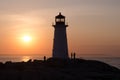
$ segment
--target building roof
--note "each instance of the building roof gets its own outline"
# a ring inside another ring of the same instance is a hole
[[[59,15],[56,16],[56,18],[64,18],[66,17],[62,15],[60,11]]]

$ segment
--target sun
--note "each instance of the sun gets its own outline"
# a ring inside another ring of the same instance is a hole
[[[30,42],[31,41],[31,37],[29,36],[23,36],[23,41],[26,42]]]

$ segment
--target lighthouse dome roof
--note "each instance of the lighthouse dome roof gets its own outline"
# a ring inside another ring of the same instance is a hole
[[[64,18],[66,17],[62,15],[60,11],[59,15],[56,16],[56,18]]]

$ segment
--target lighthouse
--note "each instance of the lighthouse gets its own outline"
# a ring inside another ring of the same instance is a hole
[[[66,29],[68,26],[67,24],[66,26],[65,20],[65,16],[63,16],[60,12],[59,15],[55,16],[55,24],[51,26],[55,27],[54,28],[54,33],[53,46],[53,50],[52,57],[54,58],[67,59],[68,57],[68,49],[67,36]]]

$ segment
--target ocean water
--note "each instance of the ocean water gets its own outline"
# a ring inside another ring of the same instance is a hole
[[[38,55],[33,56],[35,55],[23,55],[15,56],[7,55],[9,56],[6,55],[4,56],[0,56],[0,62],[3,62],[4,63],[8,61],[17,62],[21,62],[22,61],[26,62],[31,59],[34,60],[34,59],[41,60],[43,59],[43,57]]]
[[[35,59],[39,60],[43,60],[43,56],[36,55],[32,56],[34,55],[26,56],[12,56],[8,55],[10,56],[4,55],[6,56],[1,55],[3,56],[0,56],[0,62],[1,62],[5,63],[6,61],[19,62],[24,61],[25,62],[29,60],[30,59],[34,60]],[[82,57],[82,59],[92,60],[96,60],[101,61],[116,67],[120,69],[120,57]]]
[[[108,64],[116,67],[120,69],[120,57],[84,57],[84,59],[91,60],[96,60],[104,62]]]

